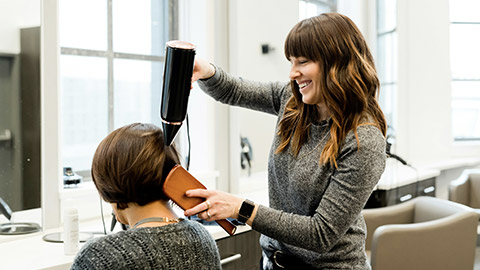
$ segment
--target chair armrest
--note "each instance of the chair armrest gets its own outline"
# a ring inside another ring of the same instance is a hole
[[[478,222],[477,215],[472,211],[466,211],[436,220],[425,222],[411,224],[389,225],[385,225],[378,228],[373,235],[371,251],[371,264],[373,269],[461,269],[473,269],[475,257],[476,235],[476,230]]]
[[[480,208],[480,169],[470,169],[469,172],[469,201],[469,206],[473,208]]]
[[[455,180],[451,182],[450,183],[448,188],[449,192],[449,200],[455,202],[465,205],[469,205],[470,198],[469,197],[469,175],[465,172]]]
[[[362,214],[365,220],[367,228],[366,250],[370,250],[372,238],[375,230],[379,227],[383,225],[390,224],[407,224],[413,222],[414,211],[414,203],[415,199],[396,205],[384,207],[379,208],[367,209],[362,210]]]

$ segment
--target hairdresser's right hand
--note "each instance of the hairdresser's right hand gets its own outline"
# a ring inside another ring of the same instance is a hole
[[[193,72],[192,77],[192,83],[200,79],[207,79],[215,75],[215,69],[213,65],[212,65],[207,61],[203,59],[196,57],[195,60]]]

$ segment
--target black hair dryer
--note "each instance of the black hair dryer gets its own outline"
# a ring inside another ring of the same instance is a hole
[[[161,100],[160,114],[162,122],[164,137],[164,143],[168,146],[172,144],[187,114],[187,110],[188,100],[191,88],[191,80],[193,72],[195,53],[195,46],[191,43],[176,40],[167,42],[162,93]]]

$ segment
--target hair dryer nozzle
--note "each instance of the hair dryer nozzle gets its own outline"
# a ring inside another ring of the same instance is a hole
[[[169,123],[162,122],[163,131],[164,139],[164,143],[166,146],[170,146],[173,142],[180,128],[181,128],[181,124],[179,125],[167,124]]]
[[[160,114],[162,121],[164,136],[165,138],[164,143],[169,146],[172,143],[186,116],[188,101],[191,85],[191,80],[193,72],[195,53],[195,46],[191,43],[179,41],[169,41],[167,44],[165,60],[164,76],[161,103]]]

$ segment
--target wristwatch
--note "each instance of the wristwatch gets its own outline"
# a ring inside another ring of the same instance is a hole
[[[255,204],[251,201],[247,199],[245,199],[242,204],[239,210],[238,217],[237,219],[239,222],[246,223],[246,221],[250,218],[255,207]]]

